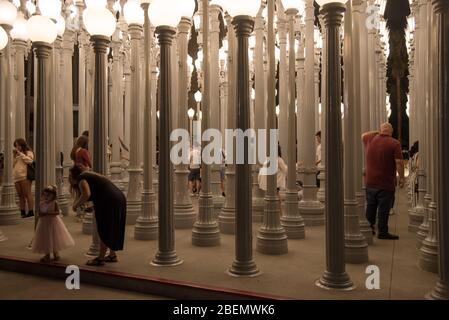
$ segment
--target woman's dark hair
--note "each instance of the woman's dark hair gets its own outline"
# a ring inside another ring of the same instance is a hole
[[[319,131],[314,135],[320,138],[321,140],[321,131]]]
[[[74,161],[75,161],[76,155],[76,153],[79,148],[86,149],[86,150],[88,149],[89,139],[87,136],[82,135],[78,137],[74,145],[70,154],[71,159]]]
[[[281,148],[281,147],[278,143],[278,157],[282,157]]]
[[[76,182],[75,184],[71,184],[70,187],[71,193],[76,197],[74,198],[78,198],[81,192],[78,184],[81,179],[80,178],[81,173],[83,172],[80,166],[75,165],[69,169],[69,174],[72,180]]]
[[[89,137],[89,131],[87,130],[83,132],[82,135],[82,136]]]
[[[13,145],[16,146],[14,147],[20,146],[21,150],[26,153],[27,151],[31,151],[31,148],[30,148],[24,138],[19,138],[15,140]]]

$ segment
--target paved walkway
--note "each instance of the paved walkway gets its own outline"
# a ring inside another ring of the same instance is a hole
[[[0,299],[24,300],[69,300],[73,299],[88,300],[92,299],[111,300],[156,300],[167,299],[162,297],[142,294],[134,292],[113,289],[85,284],[81,284],[79,290],[68,290],[65,286],[65,281],[46,278],[18,273],[4,271],[0,271]]]
[[[254,258],[262,272],[261,276],[254,278],[233,278],[226,273],[234,258],[234,235],[222,235],[222,246],[211,248],[194,247],[191,243],[191,230],[176,230],[176,249],[179,255],[185,261],[182,265],[175,267],[154,267],[149,265],[157,250],[157,241],[137,241],[133,239],[133,227],[127,227],[125,251],[119,253],[120,262],[101,267],[106,270],[187,282],[201,285],[249,291],[295,299],[423,299],[425,294],[433,288],[437,280],[437,275],[420,270],[418,266],[418,253],[415,235],[407,231],[408,216],[405,192],[401,191],[397,196],[396,213],[390,220],[390,229],[402,238],[398,241],[376,240],[369,248],[369,263],[361,265],[347,265],[347,271],[357,287],[354,291],[346,292],[326,291],[315,286],[314,282],[323,272],[325,263],[324,226],[306,228],[306,240],[289,240],[289,253],[281,256],[267,256],[254,251]],[[0,243],[0,256],[12,256],[38,260],[41,256],[31,253],[26,247],[32,237],[33,221],[28,220],[17,226],[1,226],[1,230],[10,239]],[[66,217],[65,221],[76,242],[76,246],[63,252],[61,263],[68,264],[84,265],[87,259],[84,254],[89,246],[91,237],[81,233],[81,224],[76,222],[73,217]],[[377,265],[380,269],[380,290],[367,290],[365,286],[367,276],[365,272],[367,265]],[[257,231],[260,225],[255,223],[253,227],[253,241],[256,241]],[[5,281],[0,280],[0,292],[5,292]],[[14,287],[6,287],[7,291],[13,291]]]

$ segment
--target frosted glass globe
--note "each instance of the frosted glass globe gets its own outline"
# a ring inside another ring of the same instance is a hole
[[[17,8],[11,2],[4,0],[0,0],[0,25],[4,24],[7,25],[12,26],[14,23],[16,19],[17,15]]]
[[[66,23],[65,25],[65,20],[61,15],[57,17],[56,22],[57,32],[58,36],[63,36],[63,35],[65,31]]]
[[[8,42],[8,36],[5,30],[0,25],[0,51],[4,49],[6,46]]]
[[[144,12],[140,5],[140,0],[128,0],[124,6],[123,11],[125,19],[128,24],[134,24],[143,25],[144,23]]]
[[[50,18],[56,20],[61,14],[61,1],[59,0],[39,0],[39,7],[42,15]]]
[[[107,2],[107,0],[85,0],[86,6],[88,8],[106,8]]]
[[[16,20],[13,25],[13,27],[10,33],[12,39],[27,41],[28,39],[27,25],[27,21],[24,17],[23,13],[19,12],[17,16]]]
[[[182,16],[181,3],[186,0],[153,0],[150,4],[148,13],[151,24],[157,27],[160,26],[165,26],[176,27],[179,23]]]
[[[180,3],[181,15],[183,17],[192,18],[195,8],[195,4],[194,0],[185,0],[178,2]]]
[[[110,37],[115,32],[116,26],[116,20],[113,14],[108,10],[104,7],[88,7],[83,13],[83,19],[86,29],[91,36],[103,36]]]
[[[50,18],[39,15],[33,15],[27,22],[27,29],[28,35],[31,41],[36,42],[44,42],[48,44],[52,44],[55,40],[57,36],[57,30],[56,25]]]
[[[293,9],[294,9],[298,10],[300,14],[303,14],[305,10],[305,5],[303,0],[282,0],[282,5],[283,3],[284,10]]]
[[[259,0],[226,0],[228,1],[223,1],[224,10],[228,12],[230,16],[234,17],[238,16],[243,15],[254,17],[256,16],[259,10],[261,5],[261,1]]]
[[[316,0],[319,5],[322,6],[326,4],[333,3],[339,3],[344,4],[348,1],[346,0]]]

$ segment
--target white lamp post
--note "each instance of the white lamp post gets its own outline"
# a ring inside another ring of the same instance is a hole
[[[199,197],[199,209],[198,218],[193,227],[192,234],[192,244],[199,246],[215,246],[220,244],[220,234],[218,224],[214,216],[213,194],[211,188],[211,165],[203,163],[201,169],[201,189]],[[201,120],[201,131],[203,132],[210,128],[211,104],[211,84],[210,47],[209,36],[210,38],[209,4],[209,0],[202,0],[202,12],[203,56],[203,87],[202,104],[201,109],[204,113]],[[202,147],[206,146],[203,142]]]
[[[150,50],[151,43],[150,38],[151,36],[150,23],[148,15],[148,11],[150,0],[142,0],[141,5],[143,10],[144,20],[144,47],[145,53],[144,78],[145,84],[144,107],[144,157],[142,203],[142,215],[137,219],[134,234],[136,239],[141,240],[152,240],[157,238],[158,234],[158,219],[155,206],[155,193],[153,187],[152,139],[152,130],[151,123],[154,116],[151,111],[152,100],[151,91],[151,63],[150,59],[151,55]],[[141,14],[134,3],[133,7],[134,15],[140,19]],[[125,6],[124,10],[125,16],[130,9]]]
[[[192,0],[183,0],[178,3],[182,12],[182,17],[178,27],[177,45],[179,58],[178,87],[178,103],[179,107],[178,116],[178,128],[188,130],[188,120],[186,111],[188,107],[188,76],[189,72],[188,61],[188,40],[190,32],[193,14],[195,7],[195,2]],[[189,194],[187,184],[189,171],[187,165],[181,163],[175,167],[175,181],[174,222],[175,228],[186,229],[190,229],[196,218],[196,213],[193,207],[191,198]]]
[[[236,182],[235,186],[236,192],[236,217],[235,248],[236,250],[235,259],[229,271],[232,276],[255,276],[259,274],[259,270],[253,258],[252,249],[252,201],[251,166],[249,163],[249,138],[245,138],[243,164],[236,164]],[[236,129],[241,129],[243,132],[250,128],[250,105],[249,74],[248,40],[254,28],[254,18],[259,10],[261,5],[260,0],[250,0],[244,1],[234,0],[230,0],[223,3],[230,16],[233,17],[232,23],[236,32],[237,40],[237,77],[238,81],[236,91],[237,100]]]
[[[140,44],[142,37],[142,26],[144,22],[144,13],[139,0],[129,0],[124,6],[123,11],[125,19],[128,24],[128,30],[131,41],[131,96],[130,153],[130,162],[128,167],[129,179],[127,198],[127,224],[134,224],[142,209],[142,202],[140,186],[140,178],[142,171],[139,159],[140,136],[139,135],[139,123],[141,118],[140,111],[140,106],[141,102],[140,95],[141,70],[140,63]]]
[[[11,66],[11,43],[9,40],[9,34],[17,16],[17,9],[13,4],[5,0],[0,0],[0,26],[2,29],[0,33],[0,40],[3,44],[2,56],[0,56],[0,62],[2,71],[0,75],[0,88],[4,88],[5,92],[0,92],[0,99],[4,99],[1,103],[5,106],[1,112],[4,114],[4,126],[0,130],[4,130],[2,135],[4,139],[4,171],[0,202],[0,224],[15,224],[19,222],[18,208],[15,202],[15,189],[12,175],[13,161],[12,156],[13,144],[12,146],[13,137],[12,126],[14,110],[12,103],[10,92],[12,88],[12,84],[13,80]],[[33,208],[28,209],[33,211]]]
[[[345,270],[344,215],[343,173],[343,161],[341,111],[341,72],[340,49],[340,28],[344,13],[346,0],[318,0],[324,19],[326,29],[327,71],[326,102],[324,106],[326,115],[325,130],[327,146],[326,157],[327,174],[326,181],[326,207],[325,211],[326,219],[326,268],[324,274],[316,283],[320,287],[332,289],[349,290],[353,288],[353,284]]]
[[[300,171],[303,175],[303,180],[304,184],[303,191],[303,197],[298,206],[300,212],[305,221],[306,225],[311,226],[324,224],[324,206],[321,202],[317,200],[316,175],[316,166],[315,121],[316,106],[314,77],[315,69],[314,27],[315,15],[314,0],[305,0],[305,66],[304,64],[305,73],[303,105],[301,108],[300,125],[303,128],[302,133],[298,138],[302,153]]]
[[[160,86],[159,90],[160,98],[159,141],[159,185],[158,200],[159,232],[159,249],[151,264],[158,266],[172,266],[181,264],[183,262],[177,255],[175,250],[174,227],[173,200],[173,167],[170,157],[170,145],[171,115],[172,104],[171,97],[171,62],[170,48],[178,25],[182,15],[178,1],[172,0],[153,0],[150,5],[149,10],[149,17],[156,30],[160,47]]]
[[[17,77],[16,86],[16,110],[15,133],[15,137],[25,137],[25,93],[24,64],[27,48],[28,35],[26,26],[27,22],[22,12],[18,12],[17,17],[10,34],[13,41],[12,42],[16,52],[15,58],[16,58]]]
[[[0,53],[5,48],[8,43],[8,36],[5,30],[0,25]],[[5,237],[0,229],[0,242],[3,241],[7,240],[6,235]],[[1,63],[0,66],[0,73],[1,75],[2,68]],[[0,55],[0,60],[1,58],[1,53]],[[0,82],[1,84],[1,80]]]
[[[281,203],[277,187],[277,171],[276,173],[267,175],[267,188],[264,201],[265,201],[263,222],[257,236],[256,251],[266,254],[284,254],[288,252],[288,245],[286,232],[282,225],[280,220],[281,212]],[[282,113],[279,106],[275,106],[275,102],[276,90],[275,86],[276,72],[276,56],[274,20],[275,20],[274,11],[274,1],[268,1],[268,32],[267,43],[268,63],[267,102],[267,123],[266,128],[268,132],[266,145],[268,150],[279,143],[276,136],[276,142],[272,141],[271,132],[273,130],[278,129]],[[286,61],[283,61],[281,66],[286,67]],[[282,35],[282,41],[286,41],[283,33]],[[286,95],[289,93],[282,90]]]
[[[42,191],[48,183],[47,163],[49,162],[47,150],[51,149],[50,141],[46,131],[47,127],[54,124],[49,122],[49,117],[48,115],[51,111],[51,99],[49,96],[50,91],[48,87],[48,81],[49,60],[52,50],[52,44],[55,40],[57,36],[57,31],[56,24],[50,18],[38,15],[30,17],[27,23],[27,29],[30,39],[33,43],[33,47],[37,58],[37,97],[36,132],[36,148],[35,152],[36,170],[36,204],[40,204],[40,195]],[[38,211],[38,205],[35,210]]]
[[[296,113],[295,114],[296,101],[295,97],[296,93],[296,71],[294,66],[296,62],[295,41],[295,20],[302,7],[303,2],[296,0],[282,0],[288,18],[289,28],[289,89],[290,97],[289,106],[287,111],[288,115],[288,162],[287,189],[285,197],[285,213],[281,218],[282,226],[285,228],[288,238],[301,239],[305,237],[305,225],[304,220],[300,214],[298,208],[298,191],[296,185]]]

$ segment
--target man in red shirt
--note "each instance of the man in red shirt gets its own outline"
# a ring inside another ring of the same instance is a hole
[[[366,196],[367,203],[366,212],[366,216],[373,230],[373,234],[375,234],[374,228],[377,212],[378,214],[378,239],[398,240],[399,236],[388,233],[388,228],[389,212],[393,204],[396,184],[396,170],[400,175],[399,186],[402,188],[404,184],[404,170],[402,152],[400,142],[392,137],[393,131],[393,127],[388,122],[381,125],[381,132],[369,132],[362,135],[362,138],[365,149],[365,174]]]

